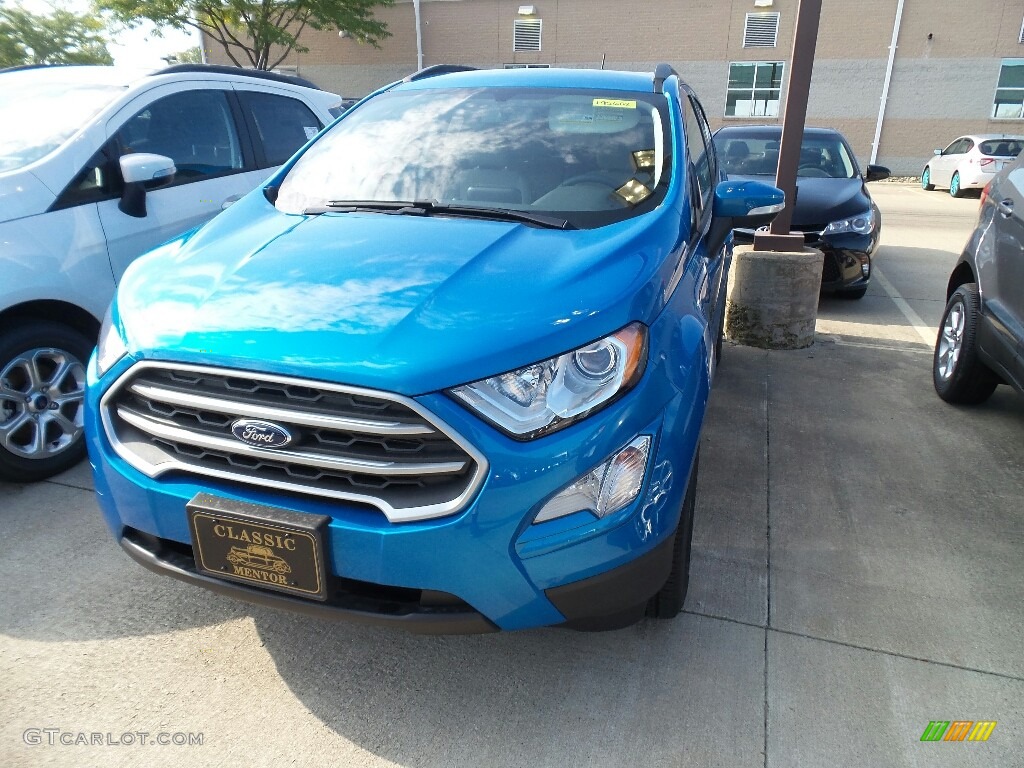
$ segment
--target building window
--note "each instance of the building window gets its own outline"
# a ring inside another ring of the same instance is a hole
[[[738,62],[730,64],[725,117],[777,117],[779,113],[782,80],[784,69],[784,62]]]
[[[1022,21],[1022,25],[1019,36],[1019,43],[1024,44],[1024,21]]]
[[[763,13],[747,13],[745,19],[745,25],[743,43],[743,48],[776,47],[780,16],[780,12],[765,12]]]
[[[514,22],[514,43],[513,50],[516,52],[537,52],[541,51],[541,43],[542,23],[542,19],[516,19]]]
[[[1024,59],[1003,59],[995,96],[992,117],[999,119],[1024,119]]]

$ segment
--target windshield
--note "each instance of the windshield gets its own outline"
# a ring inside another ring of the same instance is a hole
[[[774,177],[777,172],[780,142],[778,135],[747,135],[732,132],[716,135],[714,141],[718,155],[728,175],[762,175]],[[856,167],[844,143],[838,135],[813,135],[805,134],[802,143],[797,176],[807,178],[832,178],[849,179],[857,176]]]
[[[284,212],[297,213],[324,206],[358,202],[434,201],[452,206],[509,210],[555,216],[579,228],[601,226],[652,210],[663,199],[668,182],[667,106],[663,95],[545,88],[458,88],[387,93],[369,100],[338,123],[301,157],[282,182],[275,205]]]
[[[124,90],[125,86],[64,83],[42,83],[35,79],[26,81],[15,77],[15,73],[0,76],[3,80],[0,89],[0,172],[13,170],[38,160],[56,149],[119,93]]]
[[[980,151],[982,155],[1004,157],[1015,157],[1020,154],[1024,146],[1024,140],[1012,138],[1003,138],[996,140],[991,140],[985,141],[980,144]]]

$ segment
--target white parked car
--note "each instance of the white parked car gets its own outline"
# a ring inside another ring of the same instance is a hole
[[[0,479],[35,481],[67,468],[83,455],[82,416],[85,366],[116,283],[129,263],[138,255],[207,220],[251,190],[327,124],[341,98],[295,78],[234,68],[181,65],[149,73],[110,67],[37,67],[0,71],[0,473]]]
[[[962,136],[953,141],[944,149],[936,149],[933,157],[926,165],[922,173],[921,185],[928,192],[937,186],[947,188],[953,197],[961,197],[964,190],[984,188],[997,172],[1014,159],[1024,148],[1024,137],[993,134]]]

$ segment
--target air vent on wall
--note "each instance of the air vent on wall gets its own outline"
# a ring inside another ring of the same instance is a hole
[[[750,13],[746,14],[743,44],[744,48],[776,47],[779,26],[780,12],[768,12],[766,13]]]
[[[538,19],[516,19],[514,22],[514,51],[530,51],[537,52],[541,51],[541,34],[542,20]]]

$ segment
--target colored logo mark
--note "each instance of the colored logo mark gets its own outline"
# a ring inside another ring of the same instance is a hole
[[[931,742],[940,741],[988,741],[998,721],[930,721],[919,741],[927,741]]]

